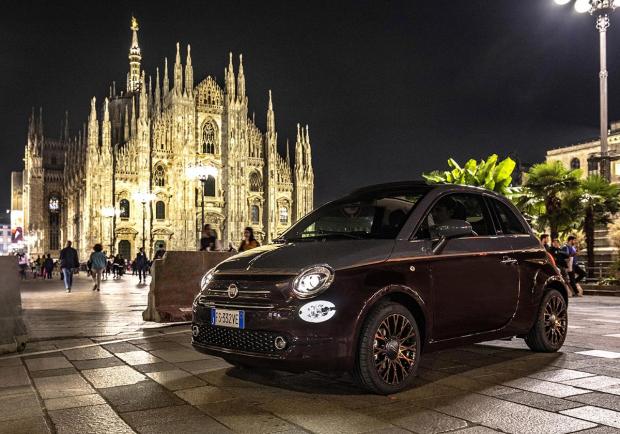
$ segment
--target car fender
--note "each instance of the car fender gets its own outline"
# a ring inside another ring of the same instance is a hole
[[[354,342],[356,343],[352,348],[354,356],[357,351],[357,343],[359,340],[361,329],[366,318],[370,311],[379,303],[383,300],[392,295],[399,295],[406,296],[413,303],[418,306],[420,312],[423,317],[424,324],[418,324],[419,327],[423,327],[424,331],[422,332],[424,337],[422,342],[423,346],[429,335],[429,332],[432,328],[432,314],[430,316],[428,304],[424,299],[419,291],[413,288],[400,284],[388,284],[372,294],[372,296],[365,301],[355,320]]]

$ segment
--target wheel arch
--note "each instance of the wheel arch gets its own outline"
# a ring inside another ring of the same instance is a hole
[[[357,318],[355,330],[355,345],[353,349],[353,355],[357,354],[359,347],[360,335],[363,324],[370,312],[381,303],[386,302],[395,302],[404,306],[410,311],[417,323],[421,336],[420,342],[423,350],[425,346],[430,328],[430,317],[427,305],[425,301],[417,291],[404,285],[388,285],[375,293],[364,305]]]
[[[545,283],[543,287],[543,293],[550,289],[554,289],[560,292],[564,298],[566,303],[568,303],[569,293],[565,283],[556,276],[551,276]]]

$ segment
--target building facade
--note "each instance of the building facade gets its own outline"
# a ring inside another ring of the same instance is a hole
[[[92,97],[88,119],[75,137],[70,137],[68,117],[62,126],[59,140],[44,135],[42,111],[30,118],[21,191],[12,193],[22,195],[24,231],[33,239],[32,253],[57,252],[67,240],[72,240],[83,258],[96,242],[101,242],[107,251],[133,256],[143,244],[149,254],[160,244],[171,250],[192,250],[197,248],[201,223],[211,224],[225,248],[240,241],[244,227],[251,226],[260,242],[268,242],[313,208],[314,175],[308,127],[298,127],[292,162],[288,146],[285,157],[279,153],[274,107],[269,90],[266,131],[261,131],[249,115],[242,55],[235,72],[232,54],[225,69],[223,87],[210,75],[195,86],[190,47],[182,64],[180,47],[177,42],[175,62],[169,74],[168,61],[164,60],[162,78],[159,69],[149,79],[141,68],[141,52],[138,40],[138,22],[132,18],[129,63],[125,91],[117,92],[114,82],[103,102]],[[195,167],[210,168],[209,176],[199,180],[189,175]]]

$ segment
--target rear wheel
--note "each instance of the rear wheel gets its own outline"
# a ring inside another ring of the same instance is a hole
[[[412,314],[401,304],[391,302],[381,304],[374,308],[365,321],[361,331],[356,364],[356,375],[362,386],[376,393],[383,394],[391,394],[401,391],[411,384],[415,377],[419,363],[421,341],[418,326]]]
[[[525,342],[531,350],[538,352],[555,352],[561,348],[566,338],[568,325],[568,317],[567,304],[565,299],[559,291],[552,289],[544,294],[537,316],[535,323],[525,338]]]

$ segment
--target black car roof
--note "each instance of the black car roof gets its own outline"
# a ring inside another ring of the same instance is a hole
[[[497,196],[497,194],[485,188],[465,185],[442,183],[429,183],[423,180],[412,180],[377,184],[371,185],[357,189],[349,193],[349,196],[354,196],[383,191],[395,191],[411,189],[417,189],[427,191],[437,189],[441,190],[450,189],[466,190],[489,193]]]

